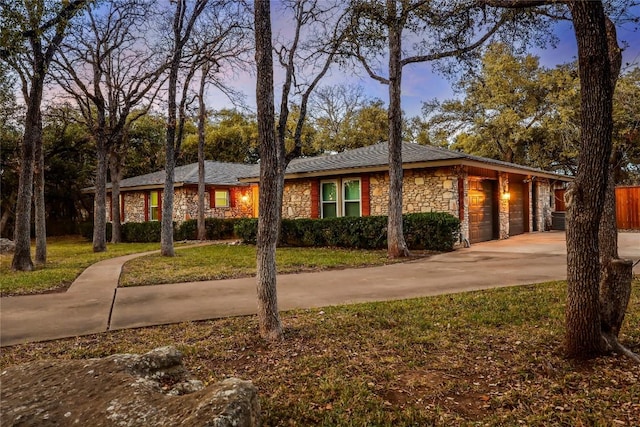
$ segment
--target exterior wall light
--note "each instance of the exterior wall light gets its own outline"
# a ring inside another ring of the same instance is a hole
[[[502,193],[501,198],[504,200],[510,200],[510,193],[507,191]]]

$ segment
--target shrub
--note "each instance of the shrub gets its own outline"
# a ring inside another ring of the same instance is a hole
[[[280,244],[292,246],[329,246],[364,249],[381,249],[387,247],[387,216],[371,216],[369,217],[347,217],[320,219],[283,219],[281,225]],[[409,214],[403,216],[405,238],[409,249],[422,249],[443,251],[452,249],[458,237],[460,225],[458,218],[446,213],[433,212]],[[257,233],[257,219],[242,219],[235,222],[235,234],[246,243],[256,243]]]
[[[459,219],[449,214],[436,212],[422,213],[408,214],[403,216],[405,239],[409,248],[414,249],[423,249],[443,251],[452,250],[453,246],[458,238],[460,230],[460,223]]]
[[[129,222],[122,224],[122,241],[132,243],[160,242],[161,238],[161,221],[148,221],[146,222]]]
[[[235,223],[234,228],[234,232],[237,237],[241,239],[244,243],[256,244],[257,240],[257,232],[258,220],[251,218],[245,218],[243,219],[238,219]]]
[[[235,231],[234,230],[237,219],[208,218],[206,218],[205,223],[207,239],[212,240],[219,240],[228,239],[236,237]]]

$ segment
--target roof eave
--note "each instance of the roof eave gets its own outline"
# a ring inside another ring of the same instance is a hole
[[[496,170],[502,172],[519,174],[524,175],[533,175],[545,178],[570,182],[574,178],[549,172],[548,172],[508,166],[462,158],[431,161],[413,162],[409,163],[407,162],[403,163],[403,169],[411,169],[430,168],[462,165],[480,167]],[[310,172],[302,172],[285,174],[285,179],[293,179],[310,178],[361,173],[382,172],[388,171],[388,164],[371,166],[334,169]],[[260,177],[248,177],[244,178],[240,178],[240,181],[248,183],[259,183]]]

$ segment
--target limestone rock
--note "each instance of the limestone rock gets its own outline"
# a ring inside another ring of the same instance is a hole
[[[0,238],[0,254],[14,253],[15,249],[15,243],[9,239],[5,238]]]
[[[1,426],[69,426],[73,425],[110,426],[186,426],[239,427],[260,425],[260,411],[257,390],[250,381],[231,378],[204,388],[200,381],[192,379],[182,364],[182,354],[173,347],[163,347],[142,355],[120,354],[100,359],[39,361],[7,368],[0,375],[2,386],[2,403],[0,411]]]

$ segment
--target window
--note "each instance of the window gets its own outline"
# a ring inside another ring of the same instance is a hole
[[[360,179],[344,179],[346,180],[326,181],[321,183],[321,217],[326,218],[344,216],[358,217],[362,215],[361,206],[361,183]],[[341,191],[337,192],[340,185]]]
[[[329,182],[321,182],[321,217],[323,218],[338,217],[337,188],[337,182],[333,181]]]
[[[215,190],[214,193],[214,207],[220,208],[221,207],[228,207],[230,206],[229,201],[229,190],[225,189],[221,189],[223,190]]]
[[[343,216],[357,217],[361,216],[360,179],[351,179],[343,181]]]
[[[149,195],[149,221],[157,221],[160,219],[159,214],[160,216],[159,201],[159,191],[151,191]]]

